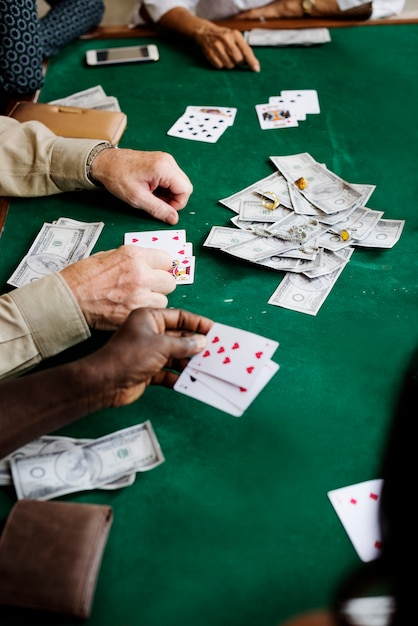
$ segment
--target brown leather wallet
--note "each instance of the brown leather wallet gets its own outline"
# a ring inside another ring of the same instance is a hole
[[[25,101],[18,101],[8,115],[21,122],[33,120],[41,122],[56,134],[63,137],[101,139],[108,141],[114,145],[118,144],[127,126],[127,115],[122,112],[56,105]]]
[[[0,604],[16,607],[63,613],[79,619],[87,619],[90,615],[99,571],[113,516],[110,506],[24,499],[17,502],[9,515],[0,538]]]

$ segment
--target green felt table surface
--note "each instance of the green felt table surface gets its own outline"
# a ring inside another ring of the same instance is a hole
[[[331,29],[331,43],[311,48],[257,48],[263,71],[215,71],[190,51],[157,38],[161,61],[148,65],[87,69],[82,62],[87,48],[133,44],[135,40],[79,41],[51,60],[39,101],[46,102],[98,84],[117,98],[129,121],[120,147],[169,151],[191,178],[195,190],[179,221],[196,253],[195,284],[178,286],[168,305],[187,308],[221,322],[270,337],[281,343],[273,358],[281,369],[239,419],[170,390],[152,387],[132,406],[101,411],[61,430],[59,434],[95,438],[150,418],[166,459],[160,467],[137,476],[133,486],[113,492],[96,490],[64,496],[62,500],[111,504],[115,517],[100,572],[90,626],[271,626],[299,611],[330,604],[336,583],[360,562],[326,495],[332,489],[379,477],[380,460],[404,368],[417,341],[417,276],[418,178],[416,172],[418,82],[417,78],[418,28],[416,24]],[[402,236],[392,249],[357,249],[315,317],[266,304],[284,274],[249,264],[202,245],[212,225],[228,226],[233,215],[219,200],[274,172],[268,156],[307,152],[347,181],[377,185],[367,206],[384,212],[384,218],[406,219]],[[122,245],[125,232],[170,228],[100,191],[12,201],[0,242],[2,288],[44,224],[61,216],[90,221],[104,220],[105,225],[94,252]],[[261,131],[254,108],[285,89],[317,89],[321,110],[293,128]],[[168,129],[190,104],[238,107],[235,122],[214,145],[167,136]],[[0,516],[5,519],[17,497],[12,487],[0,489]],[[61,359],[78,357],[104,339],[95,335],[89,343],[69,351]],[[72,625],[71,619],[44,615],[43,624]],[[15,624],[13,613],[5,612],[0,623]],[[32,624],[33,616],[21,616],[19,624]]]

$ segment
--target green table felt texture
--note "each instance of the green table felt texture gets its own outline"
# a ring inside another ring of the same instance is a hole
[[[159,468],[138,475],[133,486],[113,492],[96,490],[63,496],[62,500],[111,504],[115,517],[99,575],[90,626],[273,626],[293,613],[330,604],[336,584],[360,562],[327,497],[328,490],[379,477],[380,462],[406,362],[417,342],[417,245],[418,181],[416,170],[418,80],[417,75],[418,25],[384,26],[332,29],[330,44],[309,48],[256,48],[262,71],[216,71],[189,50],[157,38],[161,60],[155,64],[88,69],[82,63],[87,48],[134,44],[132,40],[79,41],[51,60],[39,101],[46,102],[101,83],[107,94],[117,96],[129,123],[119,146],[170,152],[190,177],[195,189],[187,207],[181,212],[178,227],[184,228],[196,254],[195,284],[178,286],[168,305],[187,308],[221,322],[270,337],[281,343],[273,358],[281,369],[239,419],[170,390],[152,387],[132,406],[101,411],[61,430],[58,434],[93,438],[151,419],[166,460]],[[201,246],[213,225],[229,226],[233,213],[217,201],[274,172],[268,156],[307,152],[347,181],[377,185],[367,206],[384,212],[384,218],[407,220],[400,241],[391,249],[357,249],[315,317],[266,304],[284,274],[261,268]],[[7,289],[6,281],[35,238],[43,222],[63,216],[106,223],[94,251],[118,247],[125,232],[170,228],[100,191],[12,201],[0,243],[2,284]],[[285,89],[317,89],[321,114],[310,115],[295,128],[261,131],[254,107]],[[188,105],[231,106],[238,108],[235,122],[215,144],[182,140],[165,134]],[[100,344],[104,337],[96,336],[52,362],[76,357]],[[5,518],[16,499],[13,487],[0,489],[0,514]],[[63,626],[74,623],[68,618],[43,615],[43,623]],[[14,624],[12,612],[6,612],[1,624]],[[21,624],[31,623],[31,616],[21,617]]]

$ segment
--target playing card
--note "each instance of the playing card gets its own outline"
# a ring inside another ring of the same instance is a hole
[[[269,103],[280,107],[281,108],[289,111],[292,117],[296,118],[298,121],[302,121],[306,120],[306,113],[304,109],[303,102],[297,100],[293,98],[286,98],[283,96],[271,96],[269,99]]]
[[[282,90],[280,95],[285,98],[295,102],[296,105],[302,107],[302,108],[306,114],[320,114],[320,108],[318,96],[317,91],[312,89],[306,89],[304,90]]]
[[[186,256],[182,258],[173,258],[173,267],[171,272],[175,279],[177,283],[188,284],[192,284],[194,281],[195,257],[191,256]]]
[[[143,247],[163,249],[173,254],[184,255],[187,253],[185,249],[186,243],[186,232],[183,228],[179,230],[161,230],[153,231],[131,232],[125,233],[124,238],[124,243]]]
[[[249,406],[278,370],[280,365],[269,359],[266,363],[255,382],[249,390],[242,387],[237,386],[194,369],[189,366],[189,374],[194,377],[218,395],[223,397],[235,406],[243,411]]]
[[[215,143],[224,132],[228,128],[229,124],[226,117],[220,117],[209,114],[203,115],[192,113],[184,113],[173,125],[167,132],[168,135],[185,139],[213,143]]]
[[[191,105],[186,107],[185,113],[186,115],[191,114],[201,116],[207,119],[213,119],[224,122],[229,126],[233,125],[236,115],[237,109],[232,107],[204,106],[197,106]]]
[[[191,372],[189,367],[186,367],[174,385],[174,390],[188,396],[203,402],[218,409],[237,417],[241,416],[244,411],[238,408],[222,396],[217,394],[194,376]]]
[[[256,381],[258,376],[278,346],[278,342],[247,331],[222,324],[215,323],[207,335],[207,344],[205,349],[190,360],[190,367],[245,389],[250,389]]]
[[[173,260],[173,265],[170,272],[179,284],[192,284],[194,281],[195,259],[193,255],[193,247],[191,242],[186,242],[186,231],[182,229],[177,230],[163,230],[153,231],[131,232],[125,233],[124,238],[124,244],[133,245],[149,248],[156,248],[164,250],[170,254]]]
[[[291,111],[288,109],[279,105],[267,103],[269,104],[259,104],[255,105],[256,111],[260,126],[263,130],[270,129],[299,126],[296,118],[291,116]]]
[[[358,555],[363,562],[368,562],[374,560],[381,554],[382,542],[378,516],[381,491],[383,483],[383,479],[375,479],[329,491],[327,495],[351,541]]]

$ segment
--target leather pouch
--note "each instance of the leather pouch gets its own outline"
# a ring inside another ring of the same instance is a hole
[[[110,506],[24,499],[17,502],[9,515],[0,538],[0,604],[17,607],[62,613],[81,619],[87,619],[90,614],[99,571],[113,516]]]
[[[35,120],[41,122],[56,134],[63,137],[101,139],[108,141],[114,145],[118,144],[127,126],[127,116],[123,112],[99,110],[95,109],[48,104],[25,101],[18,101],[8,115],[21,122]]]

